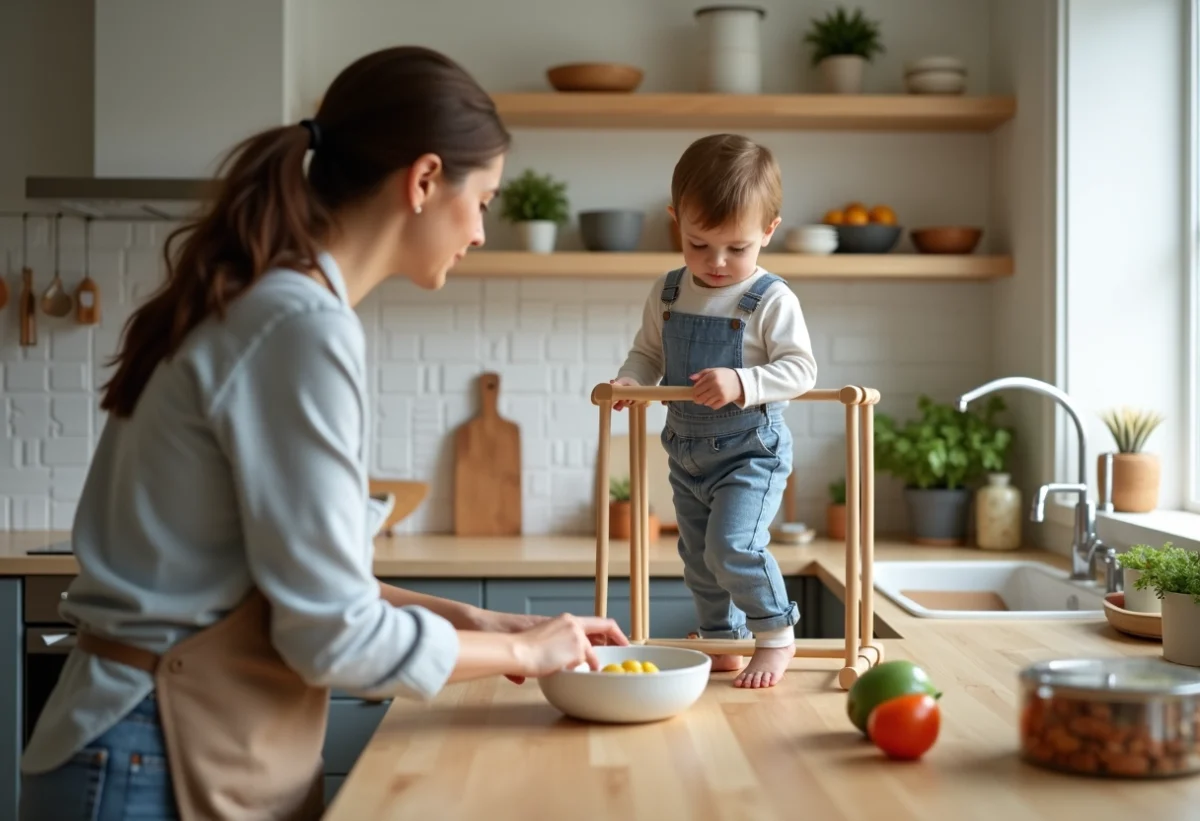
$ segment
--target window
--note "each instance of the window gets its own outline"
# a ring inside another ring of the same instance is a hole
[[[1188,104],[1189,149],[1187,221],[1188,235],[1187,260],[1190,276],[1187,296],[1189,356],[1187,372],[1188,419],[1187,444],[1188,469],[1186,473],[1186,503],[1189,510],[1200,513],[1200,100],[1200,0],[1189,2],[1190,59],[1187,94]]]

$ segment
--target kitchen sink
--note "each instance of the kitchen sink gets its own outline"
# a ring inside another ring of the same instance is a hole
[[[881,561],[874,564],[875,588],[913,616],[928,618],[979,619],[1082,619],[1103,617],[1103,587],[1092,582],[1071,580],[1068,573],[1038,562],[1026,561]]]

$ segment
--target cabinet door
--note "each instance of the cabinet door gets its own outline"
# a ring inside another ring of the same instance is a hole
[[[22,608],[22,582],[20,578],[1,578],[0,583],[0,668],[6,671],[0,678],[0,818],[17,818],[19,797],[19,762],[23,745],[23,723],[22,682],[24,675]]]
[[[488,579],[486,583],[486,607],[493,610],[553,616],[566,612],[578,615],[592,615],[595,611],[595,582],[591,579]],[[650,579],[650,632],[654,638],[683,638],[696,629],[696,616],[690,593],[679,579]],[[630,613],[629,584],[627,579],[609,579],[607,614],[616,620],[626,634],[630,632]]]

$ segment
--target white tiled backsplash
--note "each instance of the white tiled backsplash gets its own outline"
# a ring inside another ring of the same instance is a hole
[[[487,369],[501,373],[501,413],[521,426],[525,531],[590,533],[597,416],[587,397],[593,385],[613,377],[637,328],[651,280],[454,279],[440,292],[424,292],[401,280],[387,283],[358,308],[368,337],[375,413],[371,457],[372,475],[429,480],[432,494],[399,530],[415,532],[448,532],[452,526],[453,429],[475,413],[475,376]],[[0,531],[69,527],[102,422],[97,393],[131,307],[155,288],[161,277],[161,242],[172,226],[162,223],[93,223],[91,238],[91,274],[101,291],[102,323],[94,329],[38,313],[38,345],[20,348],[17,298],[20,288],[21,220],[0,218],[0,268],[7,254],[8,305],[0,313],[0,368],[6,424],[0,431]],[[944,400],[991,377],[992,337],[987,283],[795,283],[812,334],[822,388],[865,383],[884,392],[880,411],[907,418],[922,391]],[[822,529],[826,485],[844,472],[844,418],[840,405],[794,403],[787,413],[795,439],[799,516]],[[65,286],[73,292],[83,273],[82,222],[64,217],[60,261]],[[30,256],[39,300],[54,272],[47,220],[30,219]],[[876,525],[882,533],[904,526],[897,485],[880,476]],[[662,407],[651,409],[649,426],[661,427]],[[615,432],[624,432],[625,414],[618,414]]]

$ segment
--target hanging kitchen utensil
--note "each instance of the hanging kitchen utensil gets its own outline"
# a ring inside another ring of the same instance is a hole
[[[27,263],[27,232],[28,214],[23,214],[22,221],[22,287],[19,297],[20,337],[20,345],[26,347],[36,345],[36,313],[37,309],[32,280],[33,274],[32,270]]]
[[[463,424],[456,433],[455,459],[454,522],[455,534],[461,536],[514,536],[522,534],[522,495],[520,431],[516,424],[501,417],[498,412],[499,373],[485,373],[479,378],[480,411],[477,417]]]
[[[84,277],[77,289],[75,297],[76,305],[76,320],[79,324],[90,325],[97,324],[100,320],[100,310],[98,286],[90,276],[90,229],[92,218],[88,217],[85,223],[84,246]]]
[[[59,225],[62,215],[58,214],[55,218],[54,263],[54,276],[50,285],[42,296],[42,311],[48,315],[56,317],[65,317],[70,313],[72,306],[72,299],[63,288],[60,275],[60,229]]]

